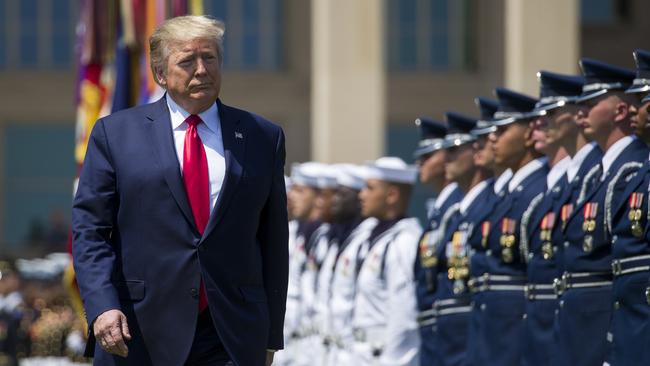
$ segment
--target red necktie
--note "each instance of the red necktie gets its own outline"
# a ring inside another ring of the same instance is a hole
[[[192,114],[185,121],[188,125],[186,132],[184,141],[183,162],[183,180],[188,198],[199,234],[203,235],[206,226],[210,215],[210,203],[209,182],[208,165],[205,150],[197,129],[198,124],[202,122],[199,116]],[[199,311],[201,312],[207,308],[207,299],[206,292],[203,280],[201,279],[199,295]]]

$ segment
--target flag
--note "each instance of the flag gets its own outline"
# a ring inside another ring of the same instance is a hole
[[[76,112],[75,144],[74,157],[80,172],[86,152],[89,136],[96,121],[108,114],[140,104],[148,103],[162,95],[163,91],[156,83],[150,70],[150,60],[148,40],[155,28],[169,16],[185,15],[189,12],[196,15],[203,14],[203,0],[81,0],[77,31],[76,51],[78,68],[75,98]],[[80,318],[85,321],[85,317],[72,262],[64,273],[64,285],[70,295],[72,305]],[[72,256],[72,237],[70,236],[68,251]],[[77,176],[74,187],[75,192],[78,180]]]

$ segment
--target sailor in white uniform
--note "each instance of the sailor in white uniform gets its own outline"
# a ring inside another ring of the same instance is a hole
[[[416,180],[417,169],[404,163],[400,158],[384,157],[370,163],[367,168],[366,186],[360,194],[363,215],[377,218],[379,222],[372,231],[369,238],[362,246],[360,256],[365,257],[358,274],[353,316],[352,320],[354,339],[352,365],[387,365],[394,366],[419,364],[419,348],[420,342],[416,319],[416,308],[413,270],[417,247],[417,241],[422,232],[418,219],[405,217],[412,187]]]

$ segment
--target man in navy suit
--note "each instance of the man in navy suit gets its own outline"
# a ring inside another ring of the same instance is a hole
[[[95,357],[96,365],[270,365],[273,351],[282,348],[288,265],[286,196],[283,175],[285,154],[283,133],[281,128],[254,114],[227,106],[218,99],[221,81],[223,23],[203,16],[187,16],[168,20],[155,31],[150,40],[151,64],[156,80],[166,91],[165,96],[155,103],[119,112],[97,121],[91,136],[72,211],[74,264],[90,330],[87,354]]]

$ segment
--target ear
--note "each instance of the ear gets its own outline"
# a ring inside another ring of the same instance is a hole
[[[157,68],[156,67],[155,74],[156,75],[154,75],[159,85],[160,85],[164,88],[166,88],[166,78],[163,71],[161,69]]]
[[[386,199],[386,203],[389,205],[394,205],[398,203],[400,198],[400,194],[399,189],[395,186],[391,184],[387,186]]]
[[[533,133],[534,129],[534,121],[531,121],[533,122],[528,123],[524,131],[524,137],[525,147],[528,148],[533,148],[534,146],[534,142],[532,138]]]
[[[615,106],[615,111],[614,122],[620,122],[628,118],[630,114],[630,105],[627,103],[622,101],[618,101]]]

